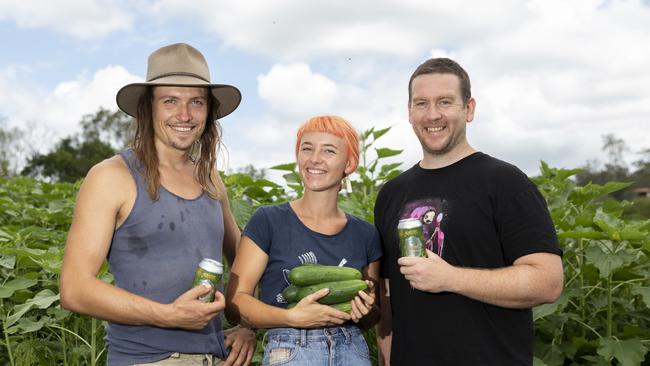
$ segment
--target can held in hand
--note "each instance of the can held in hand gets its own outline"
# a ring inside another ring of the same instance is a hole
[[[400,245],[401,256],[407,256],[426,257],[426,254],[423,237],[422,224],[419,219],[415,218],[400,219],[397,227]]]
[[[206,302],[210,302],[214,301],[216,288],[220,281],[223,271],[223,264],[213,259],[205,258],[200,262],[196,271],[194,279],[192,283],[192,288],[200,284],[208,285],[211,287],[211,291],[207,294],[198,298],[201,301]]]

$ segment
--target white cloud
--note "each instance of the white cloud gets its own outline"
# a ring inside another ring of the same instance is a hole
[[[98,0],[59,0],[55,1],[41,0],[24,1],[20,0],[0,0],[0,21],[7,20],[15,22],[19,28],[48,28],[84,40],[100,38],[116,31],[127,30],[132,26],[133,16],[127,12],[122,7],[121,1]]]
[[[333,58],[345,58],[357,55],[403,56],[417,56],[431,44],[439,44],[445,47],[454,47],[460,42],[479,34],[497,33],[520,21],[520,11],[524,6],[519,0],[502,0],[498,7],[490,3],[467,0],[451,2],[425,2],[414,0],[395,2],[380,2],[368,0],[352,1],[335,0],[321,1],[300,1],[284,0],[265,2],[251,0],[233,1],[213,1],[201,7],[190,8],[181,0],[161,0],[155,2],[153,8],[156,17],[170,19],[191,17],[201,21],[207,29],[215,33],[228,45],[277,60],[288,61],[310,60],[318,57]]]
[[[46,130],[56,138],[62,137],[78,129],[78,124],[84,115],[94,113],[101,107],[112,110],[116,110],[115,101],[115,96],[120,87],[128,83],[142,81],[140,77],[134,76],[121,66],[108,66],[90,75],[86,72],[81,73],[77,79],[61,82],[52,90],[43,90],[42,87],[21,83],[21,74],[10,68],[0,72],[0,108],[7,113],[7,125],[24,127],[28,121],[34,123],[36,127]],[[56,140],[43,143],[43,149],[48,147]]]
[[[307,115],[317,113],[323,113],[330,109],[337,96],[337,87],[335,83],[324,75],[312,72],[308,64],[301,63],[287,65],[277,64],[272,67],[267,74],[258,76],[258,94],[268,105],[271,110],[281,115]]]
[[[127,70],[120,66],[108,66],[97,71],[90,77],[84,72],[75,80],[59,83],[45,100],[44,107],[47,113],[44,117],[46,124],[52,127],[69,130],[74,128],[83,115],[96,112],[99,107],[116,110],[115,96],[120,87],[128,83],[142,81],[141,78],[131,75]]]

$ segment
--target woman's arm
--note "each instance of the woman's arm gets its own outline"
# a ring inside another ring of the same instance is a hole
[[[242,236],[238,249],[237,256],[231,270],[226,296],[226,315],[229,321],[249,327],[258,328],[293,327],[298,328],[313,328],[341,324],[350,319],[349,315],[325,305],[317,304],[317,299],[326,295],[328,290],[324,289],[304,298],[292,309],[286,309],[266,304],[255,298],[254,293],[255,288],[259,282],[268,262],[268,255],[262,251],[248,236]]]

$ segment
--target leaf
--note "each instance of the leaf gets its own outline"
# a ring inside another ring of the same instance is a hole
[[[23,331],[23,333],[27,333],[37,331],[41,329],[45,324],[50,322],[50,318],[44,317],[36,321],[34,321],[28,318],[23,318],[18,322],[17,327]]]
[[[379,159],[397,155],[401,154],[403,150],[395,150],[387,148],[377,148],[379,149],[375,149],[377,154],[377,158]]]
[[[4,231],[0,229],[0,238],[10,240],[13,238],[11,235]]]
[[[14,255],[3,255],[0,259],[0,266],[10,269],[14,269],[16,261],[16,256]]]
[[[548,304],[544,304],[533,308],[533,320],[535,321],[551,314],[556,313],[560,309],[564,309],[569,300],[569,291],[564,291],[558,300],[552,303]]]
[[[600,356],[596,356],[587,355],[580,358],[588,361],[587,365],[594,366],[611,366],[611,362],[610,364],[604,357]]]
[[[241,224],[247,222],[251,216],[253,212],[253,207],[248,203],[242,200],[231,200],[230,202],[231,210],[236,222]]]
[[[625,252],[620,252],[615,254],[605,253],[599,246],[590,246],[584,251],[588,262],[598,268],[601,278],[608,278],[609,274],[620,268],[626,264],[626,262],[630,262],[635,258],[626,258],[628,257]]]
[[[270,169],[277,170],[288,171],[292,172],[295,171],[296,163],[286,163],[288,164],[283,164],[274,166],[269,168]]]
[[[572,238],[576,239],[580,238],[591,239],[606,239],[607,235],[602,232],[590,230],[575,230],[571,231],[562,231],[557,233],[558,237],[562,239],[567,238]]]
[[[245,186],[249,185],[253,183],[253,178],[246,174],[240,173],[235,173],[237,174],[232,174],[227,177],[227,179],[229,186],[234,186],[232,185],[241,186]]]
[[[48,205],[48,210],[52,212],[60,211],[68,207],[69,207],[69,202],[65,200],[54,200],[56,201],[51,201]]]
[[[621,235],[619,231],[620,221],[615,217],[608,213],[605,213],[600,207],[596,213],[594,217],[594,223],[605,232],[607,233],[612,240],[617,241],[621,241]]]
[[[602,338],[600,341],[600,346],[597,351],[598,354],[610,360],[614,358],[618,361],[621,366],[638,366],[644,361],[644,357],[648,350],[641,342],[639,339],[635,338],[627,340],[616,340],[613,338]]]
[[[603,185],[594,184],[590,183],[582,187],[576,187],[571,195],[572,201],[576,203],[576,204],[580,204],[600,198],[609,194],[620,190],[628,187],[632,183],[614,182],[609,182]]]
[[[570,177],[580,173],[584,171],[584,169],[578,168],[574,169],[562,169],[558,170],[557,175],[560,180],[565,180]]]
[[[50,306],[54,302],[59,300],[60,294],[54,294],[50,289],[45,289],[38,293],[32,298],[27,301],[23,304],[18,305],[14,306],[14,310],[13,314],[8,317],[7,316],[6,325],[8,327],[12,325],[18,321],[23,315],[33,307],[44,309]]]
[[[550,175],[550,168],[548,164],[544,160],[540,160],[540,170],[543,176],[546,176]]]
[[[300,185],[301,181],[300,177],[296,172],[293,172],[285,174],[283,176],[287,183],[299,183]]]
[[[372,132],[374,140],[376,140],[378,139],[385,134],[392,128],[390,127],[387,128],[375,131]]]
[[[641,296],[642,300],[645,304],[648,309],[650,309],[650,287],[633,287],[631,292],[635,295]]]
[[[12,296],[15,291],[22,290],[26,289],[37,284],[37,281],[33,279],[19,278],[15,279],[7,282],[0,290],[0,299],[8,298]]]
[[[533,360],[533,366],[547,366],[547,364],[545,363],[540,359],[536,357],[534,357]]]
[[[648,234],[647,232],[643,232],[635,228],[625,226],[620,232],[620,233],[622,240],[635,241],[642,241],[647,239],[648,238]]]
[[[403,163],[399,162],[398,163],[394,163],[383,165],[380,170],[381,174],[385,174],[385,173],[393,170],[399,167]]]
[[[48,308],[46,312],[49,316],[54,318],[56,321],[60,321],[72,315],[74,317],[80,316],[77,314],[75,314],[69,311],[62,309],[58,306],[55,307],[52,307]]]

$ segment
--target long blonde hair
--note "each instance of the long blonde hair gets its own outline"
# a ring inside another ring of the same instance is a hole
[[[199,140],[195,141],[195,146],[190,151],[190,157],[195,163],[198,181],[204,191],[213,199],[220,199],[223,194],[221,187],[222,183],[216,170],[217,155],[221,148],[221,139],[222,133],[220,123],[214,118],[213,103],[219,104],[208,89],[208,104],[209,108],[204,130]],[[138,103],[136,119],[136,130],[132,148],[145,169],[143,175],[147,184],[147,191],[150,198],[155,201],[159,198],[160,179],[159,162],[154,140],[153,112],[152,108],[153,98],[153,87],[147,87]]]

